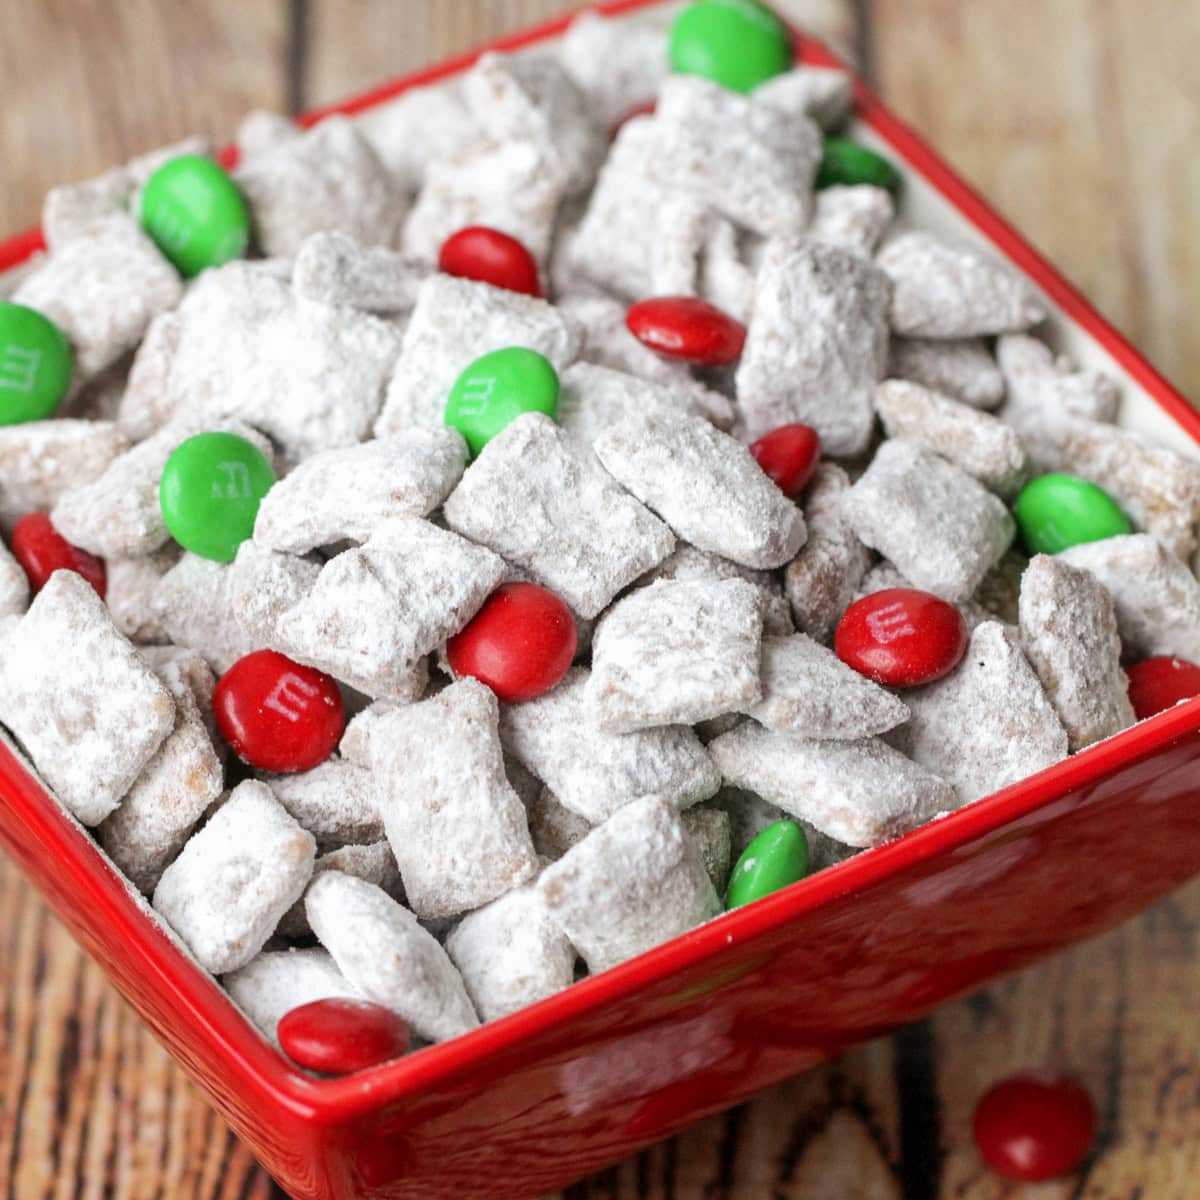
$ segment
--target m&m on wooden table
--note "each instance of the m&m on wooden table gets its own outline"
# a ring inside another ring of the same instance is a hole
[[[11,539],[12,553],[24,570],[34,591],[39,592],[55,571],[62,569],[74,571],[90,583],[101,598],[106,597],[107,575],[104,560],[68,542],[54,527],[48,514],[44,512],[33,512],[22,517],[13,528]]]
[[[220,677],[213,694],[214,715],[220,733],[237,756],[251,766],[276,773],[290,773],[308,770],[320,764],[334,752],[345,728],[344,704],[335,680],[323,672],[298,663],[273,650],[263,649],[240,658]]]
[[[948,674],[962,660],[970,637],[964,618],[956,607],[934,595],[916,589],[893,588],[867,595],[849,606],[835,630],[835,652],[844,663],[877,682],[896,687],[910,687],[930,683]]]
[[[1023,1182],[1038,1182],[1054,1179],[1073,1171],[1086,1157],[1096,1133],[1096,1114],[1091,1098],[1081,1085],[1065,1076],[1022,1073],[999,1082],[984,1095],[974,1112],[973,1133],[979,1152],[990,1168],[1007,1178]]]
[[[470,226],[457,231],[445,240],[439,254],[438,267],[443,273],[490,284],[496,287],[536,297],[542,294],[537,263],[530,252],[520,241],[499,230],[484,226]]]
[[[516,702],[532,699],[550,690],[560,681],[574,660],[577,644],[577,632],[573,615],[561,599],[540,585],[524,582],[512,582],[499,585],[464,629],[449,639],[446,648],[448,662],[456,676],[473,676],[490,688],[502,702]]]
[[[405,1020],[392,1010],[370,1001],[345,998],[327,998],[304,1004],[286,1013],[278,1022],[277,1035],[281,1050],[298,1065],[306,1069],[327,1074],[346,1074],[372,1067],[404,1055],[409,1048],[410,1036]]]
[[[746,337],[746,326],[707,301],[692,296],[664,296],[642,300],[631,306],[626,313],[626,326],[644,345],[666,357],[678,359],[699,366],[723,366],[736,362],[741,356]]]

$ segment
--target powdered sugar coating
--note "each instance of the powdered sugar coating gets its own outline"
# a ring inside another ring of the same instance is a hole
[[[440,274],[432,275],[422,284],[376,429],[377,437],[414,427],[443,427],[446,399],[459,374],[481,355],[515,345],[542,353],[556,370],[563,370],[579,353],[582,331],[572,319],[542,300],[474,281]]]
[[[691,724],[754,704],[763,697],[759,677],[762,616],[760,589],[744,580],[660,581],[632,592],[609,608],[597,626],[593,643],[593,668],[585,698],[592,720],[607,732],[622,733],[664,725]]]
[[[709,748],[727,782],[752,792],[840,842],[857,847],[874,846],[899,836],[956,805],[953,791],[945,781],[875,738],[851,740],[816,740],[770,731],[750,721],[712,741]]]
[[[260,503],[253,536],[258,544],[295,555],[345,540],[365,542],[384,521],[394,517],[425,516],[439,506],[461,478],[467,460],[466,444],[456,429],[413,429],[352,447],[325,451],[312,456],[274,485]]]
[[[994,417],[915,383],[894,379],[883,381],[876,390],[876,409],[888,437],[905,439],[941,456],[981,482],[985,487],[1003,497],[1011,497],[1018,489],[1028,474],[1028,460],[1020,438],[1012,428]]]
[[[559,44],[559,56],[564,68],[587,97],[588,106],[603,127],[610,128],[637,105],[653,99],[669,69],[668,34],[665,29],[610,18],[601,13],[585,11],[572,20]]]
[[[343,232],[321,232],[307,238],[296,256],[292,279],[296,294],[306,300],[333,305],[344,305],[379,314],[405,313],[414,306],[419,285],[428,272],[425,267],[384,246],[365,244]]]
[[[240,658],[262,647],[257,637],[243,629],[238,619],[239,614],[232,600],[232,564],[224,564],[185,553],[178,563],[161,577],[152,599],[152,611],[170,641],[177,646],[196,651],[204,657],[218,673],[222,673]]]
[[[91,224],[86,237],[69,240],[47,255],[15,291],[11,301],[31,307],[51,319],[69,339],[74,353],[75,378],[85,380],[95,376],[135,346],[153,317],[178,305],[183,288],[176,272],[129,215],[117,213]]]
[[[303,131],[290,117],[265,109],[260,108],[249,111],[239,122],[234,137],[241,162],[269,153],[282,144],[294,141],[303,135]]]
[[[405,211],[405,198],[367,140],[348,118],[336,115],[328,117],[296,138],[281,140],[240,164],[233,176],[250,205],[255,240],[267,257],[296,255],[307,238],[317,232],[342,232],[368,243],[391,244]]]
[[[1192,662],[1200,662],[1200,583],[1186,565],[1148,534],[1131,534],[1073,546],[1056,556],[1069,565],[1089,572],[1107,588],[1114,600],[1119,632],[1127,652],[1136,656],[1178,656]]]
[[[314,863],[313,878],[327,871],[338,871],[373,884],[399,903],[404,903],[404,892],[399,870],[390,846],[385,839],[374,843],[345,845],[319,856]],[[280,920],[276,931],[281,937],[302,938],[312,934],[303,898],[294,904]]]
[[[277,1028],[282,1017],[295,1008],[323,999],[362,999],[362,993],[344,977],[326,950],[317,947],[309,949],[293,949],[261,952],[244,966],[224,977],[222,983],[235,1003],[242,1009],[268,1040],[278,1045]]]
[[[402,245],[405,254],[422,263],[435,264],[442,245],[450,235],[468,226],[483,225],[498,229],[519,241],[542,264],[550,253],[556,217],[566,191],[566,180],[558,160],[543,144],[528,140],[516,140],[497,145],[472,146],[451,157],[438,158],[428,166],[423,186],[403,228]]]
[[[588,685],[591,671],[574,666],[554,689],[533,701],[501,706],[500,733],[506,750],[549,787],[557,801],[593,824],[603,821],[625,804],[646,797],[660,798],[681,809],[712,795],[720,784],[719,774],[694,733],[684,726],[659,727],[626,734],[605,733],[589,719]]]
[[[235,559],[228,569],[225,589],[235,622],[249,639],[260,647],[281,649],[287,646],[278,629],[282,617],[312,591],[320,575],[321,565],[319,561],[271,551],[248,539],[239,546]]]
[[[889,376],[914,382],[979,409],[992,410],[999,406],[1005,395],[1005,381],[985,342],[977,338],[940,340],[936,339],[892,337],[887,372]]]
[[[159,495],[160,478],[168,458],[183,441],[199,432],[228,432],[247,439],[269,459],[273,456],[270,443],[257,432],[237,420],[215,420],[211,422],[187,414],[113,459],[99,477],[63,493],[50,511],[54,527],[70,542],[104,558],[133,558],[154,552],[171,540],[163,517]]]
[[[126,439],[111,421],[59,418],[0,427],[0,492],[5,502],[26,510],[51,508],[66,492],[95,481],[128,446]]]
[[[906,337],[965,338],[1023,331],[1047,318],[1047,307],[1023,276],[972,246],[949,241],[927,232],[908,232],[897,235],[885,245],[875,261],[893,282],[890,322],[894,332]]]
[[[85,825],[96,826],[116,808],[174,726],[176,709],[168,690],[114,625],[108,611],[89,583],[76,573],[60,569],[53,574],[5,640],[5,652],[0,658],[0,719],[18,737],[36,767],[65,806]]]
[[[394,323],[350,307],[303,301],[291,289],[288,264],[283,276],[263,263],[235,262],[205,273],[193,284],[179,312],[182,325],[170,372],[171,403],[176,411],[215,417],[233,414],[273,437],[293,462],[322,450],[353,444],[367,437],[382,404],[386,384],[400,351],[401,337]]]
[[[486,52],[463,78],[463,95],[469,109],[489,137],[499,144],[524,138],[543,148],[562,174],[569,193],[583,192],[591,185],[606,150],[605,131],[593,114],[588,99],[561,65],[548,55],[532,54],[517,56]]]
[[[200,831],[192,836],[174,862],[166,868],[152,896],[155,909],[179,935],[203,967],[218,975],[246,965],[267,942],[281,917],[302,894],[311,876],[316,847],[314,839],[288,815],[264,784],[251,780],[240,784]]]
[[[655,151],[648,161],[650,176],[673,189],[686,192],[719,211],[738,224],[764,236],[797,235],[807,223],[812,209],[812,185],[821,153],[820,129],[805,117],[787,114],[774,107],[732,92],[698,76],[670,76],[660,88],[654,124]]]
[[[23,614],[27,609],[30,598],[30,590],[29,581],[24,570],[1,539],[0,542],[0,618]]]
[[[378,808],[399,866],[411,908],[423,919],[451,916],[479,907],[532,877],[538,867],[522,804],[506,778],[498,729],[498,702],[492,692],[472,678],[457,681],[431,699],[392,711],[371,746],[371,765],[376,779]]]
[[[804,506],[809,538],[785,571],[785,590],[797,628],[820,643],[827,643],[841,614],[853,599],[856,590],[871,561],[870,552],[853,531],[843,510],[842,502],[851,485],[844,470],[832,463],[821,463],[805,495]]]
[[[843,498],[843,511],[859,539],[891,560],[914,585],[952,602],[966,600],[1012,541],[1016,527],[1006,506],[969,475],[947,461],[907,441],[894,439],[883,442],[867,470]]]
[[[594,440],[593,447],[604,467],[630,492],[662,517],[678,535],[696,546],[752,568],[767,569],[780,566],[795,556],[806,536],[803,515],[762,470],[745,446],[697,416],[644,412],[621,421]]]
[[[853,84],[850,76],[840,69],[805,65],[795,67],[791,70],[772,77],[759,85],[752,92],[753,99],[771,106],[792,117],[804,116],[814,121],[826,132],[833,130],[847,117],[853,104]]]
[[[765,634],[785,636],[794,632],[790,609],[778,577],[775,573],[748,568],[722,557],[700,549],[685,542],[679,542],[673,552],[658,565],[636,582],[635,586],[645,586],[658,580],[721,580],[739,578],[755,584],[760,590],[763,607],[763,628]]]
[[[369,769],[372,743],[380,728],[384,727],[383,718],[397,707],[397,703],[390,700],[376,700],[350,718],[339,744],[339,753],[346,761]]]
[[[138,441],[149,437],[170,420],[174,410],[170,382],[171,365],[179,343],[183,323],[176,309],[154,316],[135,353],[115,416],[118,427],[130,439]]]
[[[833,652],[800,632],[789,637],[764,637],[762,644],[761,676],[762,700],[742,710],[769,729],[815,739],[853,739],[877,735],[907,720],[908,709],[901,700],[843,663]]]
[[[1029,421],[1069,415],[1105,422],[1115,421],[1120,398],[1119,390],[1114,380],[1100,372],[1089,369],[1076,369],[1070,361],[1062,357],[1056,358],[1048,346],[1036,338],[1021,334],[1011,334],[997,339],[996,356],[1008,392],[1004,414],[1007,419],[1014,410],[1020,410]]]
[[[446,1040],[478,1026],[478,1020],[460,975],[437,940],[421,927],[414,915],[372,884],[337,871],[327,871],[313,881],[305,900],[310,925],[346,977],[369,999],[397,1011],[419,1036],[434,1042]]]
[[[279,618],[276,632],[292,657],[331,674],[368,695],[402,700],[412,698],[413,675],[420,659],[463,627],[503,577],[506,566],[498,556],[420,518],[403,516],[381,524],[363,546],[337,555],[323,567],[312,590]]]
[[[606,607],[616,593],[669,554],[675,543],[669,528],[614,482],[589,451],[581,451],[553,421],[539,413],[522,415],[489,442],[444,504],[444,517],[450,528],[493,550],[559,595],[583,617],[593,617]]]
[[[868,259],[873,256],[883,235],[895,215],[895,202],[885,189],[869,185],[835,185],[817,191],[813,217],[805,236],[809,239],[831,245]]]
[[[116,809],[97,829],[97,838],[107,854],[139,890],[148,895],[153,892],[163,871],[182,848],[190,831],[224,789],[222,761],[215,748],[183,660],[175,659],[155,668],[175,703],[175,724]]]
[[[954,672],[931,684],[905,693],[912,715],[907,723],[887,736],[891,743],[954,786],[960,803],[972,802],[1050,766],[1068,756],[1068,737],[1031,666],[1024,656],[1016,632],[992,620],[974,628],[966,655]]]
[[[769,242],[757,277],[757,298],[736,380],[739,407],[748,438],[754,439],[785,423],[802,422],[818,430],[825,453],[836,457],[857,455],[867,447],[874,424],[873,391],[885,368],[887,351],[887,312],[891,289],[885,276],[858,256],[818,242]]]
[[[534,796],[527,798],[523,796],[531,837],[536,851],[540,859],[555,861],[590,832],[593,824],[561,804],[550,789],[530,775],[536,785]],[[509,763],[509,776],[511,781],[513,772]],[[514,780],[514,788],[520,791]]]
[[[1020,626],[1022,645],[1068,735],[1072,753],[1134,724],[1135,718],[1128,694],[1129,682],[1120,664],[1121,647],[1112,597],[1094,576],[1051,556],[1036,555],[1022,576],[1020,596]]]
[[[591,972],[600,972],[691,929],[722,911],[695,843],[686,835],[675,808],[660,799],[644,798],[624,806],[542,873],[536,886],[553,920],[584,958]]]
[[[304,828],[315,836],[319,850],[327,851],[349,845],[362,845],[380,841],[384,836],[383,822],[379,814],[372,774],[360,766],[334,757],[307,771],[294,774],[262,777],[285,810]]]
[[[484,1022],[495,1020],[564,989],[574,981],[576,951],[551,917],[535,881],[514,889],[465,917],[446,939],[446,951],[461,973],[471,1001]]]

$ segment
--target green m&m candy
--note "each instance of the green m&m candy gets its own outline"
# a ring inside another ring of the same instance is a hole
[[[247,205],[233,181],[216,161],[200,155],[183,155],[165,162],[147,180],[141,195],[141,224],[162,252],[183,276],[191,277],[208,267],[217,266],[244,255],[249,241],[250,221]]]
[[[1072,546],[1133,532],[1129,520],[1107,492],[1089,481],[1065,474],[1052,473],[1035,478],[1019,492],[1014,508],[1017,523],[1029,554],[1054,554]]]
[[[241,543],[251,537],[260,502],[276,480],[270,461],[249,440],[226,432],[201,433],[185,440],[171,454],[162,472],[159,493],[161,511],[168,531],[181,546],[199,556],[221,562],[232,562]]]
[[[900,173],[887,159],[864,146],[844,138],[828,137],[824,140],[822,157],[815,180],[815,187],[819,189],[837,185],[871,185],[888,190],[894,195],[899,191],[902,180]]]
[[[466,441],[472,457],[478,454],[489,441],[521,414],[538,411],[554,418],[557,414],[559,383],[555,370],[545,357],[533,350],[521,347],[511,347],[483,355],[464,370],[452,387],[445,411],[445,424],[458,430]]]
[[[671,69],[676,73],[702,76],[731,90],[746,93],[768,79],[789,70],[793,59],[791,37],[783,23],[763,6],[751,0],[697,0],[682,11],[672,26],[669,47]]]
[[[752,840],[740,857],[732,872],[726,896],[726,909],[730,910],[751,902],[804,878],[808,870],[808,849],[806,835],[799,825],[789,820],[781,820],[767,827]]]
[[[9,425],[44,419],[52,415],[68,390],[73,368],[73,355],[67,338],[55,324],[36,310],[10,302],[0,302],[0,425]]]

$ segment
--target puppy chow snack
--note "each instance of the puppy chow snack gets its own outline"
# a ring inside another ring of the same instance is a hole
[[[372,697],[412,698],[412,679],[419,660],[464,626],[505,572],[499,556],[419,517],[401,517],[385,522],[361,547],[338,554],[324,566],[311,590],[277,619],[276,630],[285,651],[294,658],[340,678]]]
[[[883,443],[863,476],[855,483],[843,500],[843,511],[858,538],[887,557],[913,583],[952,602],[967,599],[1011,543],[1016,526],[1004,504],[970,476],[946,460],[908,441],[890,440]]]
[[[661,726],[628,733],[606,732],[591,720],[589,669],[573,667],[555,689],[536,700],[501,707],[500,734],[507,751],[550,788],[558,803],[593,824],[599,824],[623,805],[644,797],[661,798],[682,809],[713,794],[720,785],[720,775],[694,733],[684,725]]]
[[[375,432],[377,438],[415,426],[442,427],[447,394],[463,370],[483,354],[516,345],[541,353],[556,370],[562,370],[578,356],[582,331],[570,317],[547,302],[465,279],[434,273],[421,286],[411,320],[404,333],[403,345]],[[447,312],[455,313],[453,322],[446,319]]]
[[[314,880],[305,896],[306,911],[311,928],[343,974],[362,995],[401,1014],[419,1036],[435,1043],[476,1027],[479,1022],[460,975],[436,939],[421,926],[413,914],[374,885],[337,871],[327,871]]]
[[[244,966],[223,976],[222,982],[233,1000],[268,1039],[277,1043],[276,1030],[280,1019],[293,1009],[317,1000],[333,998],[362,999],[362,993],[345,978],[328,952],[319,947],[306,949],[264,950]]]
[[[593,447],[602,464],[619,483],[666,521],[678,536],[696,546],[750,568],[767,569],[780,566],[795,556],[806,536],[803,515],[764,474],[745,447],[698,416],[645,414],[618,422],[594,441]]]
[[[646,797],[623,807],[542,873],[536,887],[553,921],[585,960],[591,972],[601,971],[690,929],[719,912],[720,905],[698,849],[686,833],[675,809],[664,801]]]
[[[241,163],[233,176],[251,206],[255,240],[266,257],[293,257],[310,235],[320,232],[340,232],[372,244],[392,244],[404,212],[404,196],[369,143],[348,118],[331,115],[297,137],[277,140]]]
[[[371,769],[375,776],[377,807],[399,866],[410,907],[422,919],[454,916],[481,906],[529,879],[538,867],[523,807],[505,775],[498,725],[499,711],[495,695],[474,679],[463,679],[421,703],[398,708],[383,718],[386,724],[371,744]]]
[[[889,283],[883,274],[857,256],[839,248],[811,242],[770,242],[758,271],[756,303],[736,380],[739,408],[748,438],[756,438],[782,424],[799,421],[818,430],[825,452],[835,457],[851,457],[862,452],[869,443],[874,423],[873,392],[886,367]]]
[[[811,215],[813,180],[820,155],[820,132],[806,117],[790,116],[751,97],[740,96],[695,76],[672,76],[660,87],[657,108],[653,121],[653,149],[647,165],[653,178],[670,188],[688,193],[740,225],[760,235],[784,237],[800,233]]]
[[[412,1025],[418,1043],[445,1039],[516,1010],[761,895],[876,846],[1109,737],[1187,693],[1188,660],[1200,660],[1200,587],[1188,564],[1200,522],[1200,467],[1135,432],[1143,402],[1051,348],[1071,343],[1036,291],[998,258],[926,229],[919,187],[842,121],[854,102],[847,75],[791,63],[782,27],[713,0],[700,8],[766,37],[753,55],[686,22],[583,14],[557,49],[486,56],[466,72],[308,131],[286,118],[254,113],[237,133],[242,165],[231,180],[200,143],[172,147],[46,199],[47,253],[0,285],[30,307],[0,305],[0,717],[50,787],[266,1035],[309,1001],[352,999]],[[211,221],[174,202],[185,183],[213,202]]]
[[[540,142],[525,139],[472,147],[452,157],[435,159],[428,167],[423,186],[404,225],[400,246],[408,258],[429,264],[437,261],[439,248],[457,230],[474,226],[492,227],[519,240],[540,264],[545,262],[550,253],[556,218],[568,186],[562,166]]]
[[[254,533],[255,541],[266,548],[298,555],[343,541],[365,542],[389,518],[410,516],[423,517],[439,507],[461,477],[467,459],[465,443],[454,429],[413,429],[343,449],[322,451],[308,458],[269,491],[259,507]]]
[[[461,973],[466,989],[482,1021],[494,1020],[562,990],[573,982],[577,953],[549,912],[536,880],[516,888],[463,918],[449,935],[445,944],[447,953]]]
[[[499,144],[525,139],[544,149],[553,165],[560,171],[570,193],[585,191],[590,185],[605,153],[605,131],[596,118],[585,94],[557,61],[546,55],[513,56],[489,52],[482,55],[463,79],[464,100],[486,135]]]
[[[996,409],[1004,400],[1006,392],[1005,379],[983,338],[948,339],[893,337],[890,344],[887,373],[889,377],[907,380],[976,408],[988,411]]]
[[[1028,464],[1025,450],[1015,430],[998,419],[920,385],[902,380],[886,380],[876,389],[876,410],[888,437],[902,438],[942,456],[1000,496],[1007,498],[1016,492],[1027,474]]]
[[[312,874],[316,846],[313,837],[288,815],[264,783],[249,780],[239,785],[163,873],[153,893],[153,906],[183,940],[201,965],[218,976],[246,965],[265,945],[283,915],[302,894]]]
[[[666,525],[613,481],[590,452],[578,449],[548,417],[532,413],[521,416],[489,442],[443,505],[448,527],[495,552],[562,597],[576,612],[590,619],[605,608],[617,592],[671,553],[675,539]]]
[[[909,232],[896,236],[884,246],[875,260],[892,282],[890,317],[892,332],[904,337],[959,339],[1025,331],[1045,319],[1047,310],[1032,286],[1011,269],[967,245],[954,243],[924,232]]]
[[[50,786],[81,824],[96,826],[116,808],[175,725],[175,706],[168,689],[118,631],[95,590],[73,571],[56,571],[6,638],[0,669],[0,719],[17,736]]]
[[[722,581],[661,581],[636,590],[617,602],[598,624],[593,641],[593,666],[586,699],[590,718],[607,732],[624,733],[661,726],[694,723],[757,703],[762,697],[760,654],[762,635],[762,604],[758,588],[742,579]]]
[[[1072,752],[1118,732],[1134,722],[1128,680],[1120,665],[1121,651],[1113,598],[1095,577],[1053,556],[1035,555],[1020,579],[1020,628],[1022,645],[1068,735]]]

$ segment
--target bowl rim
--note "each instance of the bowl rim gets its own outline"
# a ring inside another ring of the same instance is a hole
[[[781,930],[798,917],[851,894],[864,893],[903,871],[974,842],[1104,778],[1116,768],[1131,766],[1200,731],[1200,696],[1157,715],[1017,783],[746,906],[515,1013],[420,1052],[350,1076],[318,1080],[296,1068],[262,1036],[211,975],[199,967],[104,856],[95,840],[50,795],[38,775],[0,738],[0,792],[38,844],[86,898],[95,921],[107,922],[136,958],[143,977],[171,999],[177,1013],[240,1081],[312,1125],[334,1125],[468,1076],[484,1060],[697,965],[716,952]],[[1200,414],[1059,272],[980,197],[840,59],[816,39],[790,26],[795,37],[797,63],[846,70],[854,82],[856,114],[1010,261],[1035,282],[1066,315],[1105,348],[1137,384],[1194,441],[1200,444]],[[560,35],[579,12],[596,11],[613,16],[661,6],[675,0],[601,0],[297,118],[306,127],[331,114],[357,114],[417,87],[441,81],[467,70],[484,52],[517,50]],[[0,243],[0,272],[18,265],[46,246],[36,227]],[[219,152],[223,165],[236,165],[236,147]]]

